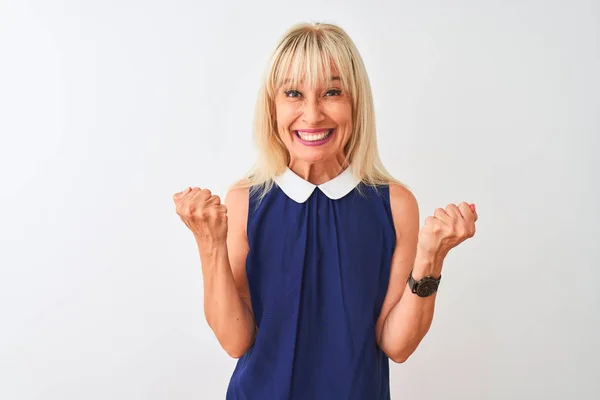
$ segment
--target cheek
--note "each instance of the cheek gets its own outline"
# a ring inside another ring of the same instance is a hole
[[[284,129],[288,128],[291,123],[297,118],[298,113],[297,108],[290,104],[285,104],[281,105],[277,105],[276,110],[277,122],[280,127]]]
[[[332,100],[326,105],[325,111],[331,119],[339,121],[341,123],[346,123],[351,120],[352,114],[352,109],[351,104],[344,100],[340,99],[338,100]]]
[[[353,133],[352,109],[350,105],[344,104],[337,108],[335,115],[332,115],[332,119],[336,122],[338,126],[342,127],[342,135],[339,135],[338,140],[338,146],[345,147]]]
[[[331,109],[330,115],[331,119],[336,122],[337,125],[344,127],[347,134],[349,135],[352,129],[352,111],[350,106],[345,104],[341,104],[337,107]]]

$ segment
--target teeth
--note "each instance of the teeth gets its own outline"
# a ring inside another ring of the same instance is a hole
[[[316,134],[310,134],[304,133],[297,131],[298,136],[303,140],[306,141],[315,141],[322,140],[326,138],[331,134],[333,130],[328,131]]]

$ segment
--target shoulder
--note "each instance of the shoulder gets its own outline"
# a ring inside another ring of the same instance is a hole
[[[240,205],[247,201],[249,196],[249,183],[247,179],[243,179],[234,183],[228,190],[225,197],[225,202],[229,207],[229,205],[236,206]]]
[[[249,193],[249,188],[247,180],[240,180],[232,185],[227,192],[225,196],[225,204],[227,208],[228,219],[231,227],[232,225],[246,228],[245,227],[248,213]]]
[[[418,205],[416,197],[413,193],[407,186],[397,183],[391,183],[389,185],[390,203],[398,208],[402,208],[406,211],[418,209]]]
[[[418,232],[419,224],[419,211],[418,202],[415,195],[413,193],[407,186],[397,183],[389,184],[390,206],[396,232],[400,234],[413,233],[414,230]]]

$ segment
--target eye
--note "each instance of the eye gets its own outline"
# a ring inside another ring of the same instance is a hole
[[[288,90],[284,92],[287,98],[288,97],[297,97],[301,94],[296,90]]]
[[[342,91],[338,89],[331,89],[327,91],[326,96],[340,96],[342,93]]]

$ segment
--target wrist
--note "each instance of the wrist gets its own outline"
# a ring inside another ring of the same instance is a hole
[[[417,251],[414,266],[412,272],[413,279],[417,281],[421,279],[426,276],[430,276],[437,279],[441,276],[443,261],[446,255],[442,254],[426,254],[422,252]]]
[[[208,237],[195,237],[197,246],[200,254],[203,258],[214,257],[227,251],[226,240],[224,239],[215,239]]]

